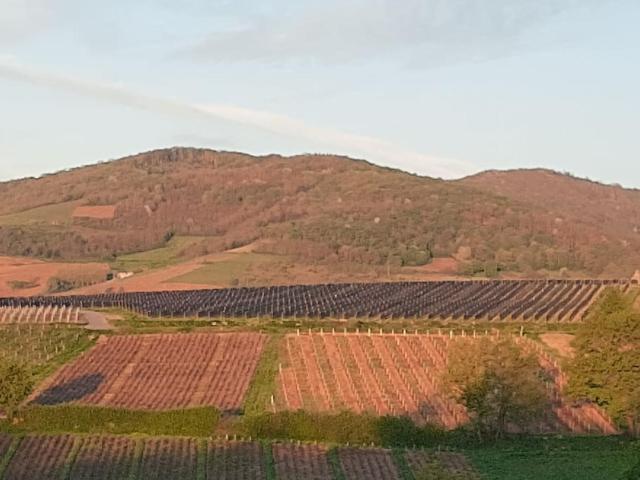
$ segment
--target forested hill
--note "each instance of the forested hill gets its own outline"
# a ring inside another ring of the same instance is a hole
[[[257,156],[184,147],[154,151],[49,175],[0,184],[0,255],[72,260],[112,260],[123,253],[147,250],[161,246],[175,236],[195,236],[204,238],[187,256],[219,251],[260,241],[263,251],[283,253],[307,262],[395,265],[422,265],[434,257],[456,257],[465,273],[481,272],[492,276],[498,271],[560,273],[562,268],[581,275],[628,276],[640,265],[640,192],[585,181],[546,171],[490,172],[458,181],[447,181],[417,176],[344,157],[324,155],[278,156]]]

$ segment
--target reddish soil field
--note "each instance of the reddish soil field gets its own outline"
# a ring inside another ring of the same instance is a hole
[[[390,451],[382,449],[358,449],[346,448],[339,451],[339,456],[341,464],[347,480],[358,480],[362,479],[373,480],[401,480],[401,476],[394,462]]]
[[[279,376],[279,394],[275,405],[283,409],[294,409],[302,408],[313,411],[332,411],[351,410],[359,413],[367,412],[379,415],[408,415],[417,423],[437,423],[452,429],[468,420],[463,408],[443,394],[439,384],[439,374],[444,368],[446,360],[445,354],[448,338],[434,335],[370,335],[366,334],[336,334],[288,335],[285,339],[284,363]]]
[[[104,205],[102,206],[79,206],[74,209],[72,216],[76,218],[109,219],[114,219],[116,211],[116,207],[112,205]]]
[[[145,442],[140,471],[138,478],[149,480],[195,480],[197,475],[197,443],[194,439],[178,438],[160,438],[158,439],[147,439]]]
[[[199,334],[166,334],[115,336],[106,338],[89,351],[57,372],[35,395],[35,403],[47,405],[66,403],[88,404],[135,409],[165,410],[199,406],[214,406],[225,412],[234,412],[242,407],[245,395],[256,368],[267,336],[253,333]]]
[[[131,473],[135,468],[134,461],[136,446],[136,440],[123,437],[110,437],[96,436],[83,438],[81,446],[71,471],[70,480],[92,480],[96,479],[107,480],[119,480],[129,478]]]
[[[60,480],[66,461],[70,454],[74,444],[77,440],[73,436],[65,435],[59,436],[39,435],[37,436],[28,436],[22,439],[6,470],[3,478],[7,480]]]
[[[347,410],[359,413],[366,412],[378,415],[407,415],[420,424],[438,424],[447,429],[453,429],[468,421],[466,410],[447,395],[440,381],[446,367],[449,344],[458,340],[447,335],[365,333],[290,334],[285,337],[282,355],[283,360],[278,377],[275,407],[280,410],[295,410],[302,409],[319,412],[336,412]],[[610,434],[616,431],[608,417],[593,405],[574,406],[566,402],[561,395],[567,380],[557,363],[543,351],[539,344],[526,339],[521,339],[522,348],[535,349],[540,358],[541,364],[553,379],[550,402],[552,406],[545,421],[533,430],[544,432],[603,433]]]
[[[325,448],[317,445],[274,444],[273,449],[274,461],[278,480],[297,480],[301,479],[310,480],[332,480],[333,477],[327,456],[327,452]]]
[[[95,277],[106,278],[109,268],[108,264],[94,263],[61,263],[45,262],[28,258],[10,257],[0,257],[0,297],[30,296],[46,294],[49,280],[54,277],[73,278],[80,278]],[[25,282],[32,285],[25,288],[13,288],[10,282]]]
[[[208,443],[207,462],[207,478],[219,480],[266,480],[267,476],[265,461],[265,453],[262,445],[256,442],[252,443],[248,442],[218,442],[212,441]]]

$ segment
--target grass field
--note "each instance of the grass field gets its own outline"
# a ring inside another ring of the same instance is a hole
[[[620,480],[622,476],[640,457],[640,444],[609,437],[611,438],[585,438],[542,440],[536,440],[534,445],[514,443],[467,451],[466,456],[470,458],[475,468],[482,474],[482,478],[488,480],[535,480],[539,479],[566,480]]]
[[[181,257],[181,253],[185,248],[194,246],[204,241],[207,237],[189,236],[176,236],[169,241],[165,247],[160,248],[147,251],[119,256],[111,265],[113,269],[123,271],[131,271],[138,272],[151,269],[162,268],[179,263],[185,259]]]
[[[224,258],[219,261],[212,262],[184,275],[170,279],[169,282],[211,285],[222,286],[251,284],[252,271],[264,269],[273,269],[277,267],[283,257],[275,255],[252,253],[227,253]]]
[[[72,213],[78,203],[77,201],[68,202],[44,206],[9,215],[0,216],[0,225],[7,225],[18,226],[42,224],[59,225],[67,225],[73,222]]]
[[[37,380],[42,379],[53,372],[58,367],[74,358],[93,344],[93,338],[86,330],[71,326],[53,325],[9,325],[0,328],[0,358],[11,360],[17,360],[28,365]]]

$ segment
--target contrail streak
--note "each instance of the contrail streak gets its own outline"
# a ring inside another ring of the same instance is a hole
[[[346,133],[329,128],[313,126],[303,121],[280,114],[229,105],[217,104],[199,105],[168,98],[149,95],[112,84],[89,81],[73,77],[59,75],[0,60],[0,78],[23,82],[43,87],[56,89],[148,111],[172,115],[183,115],[195,117],[220,119],[242,125],[301,140],[312,141],[351,155],[361,155],[370,160],[422,174],[446,178],[455,178],[466,175],[475,170],[472,165],[462,161],[430,156],[405,149],[385,140],[367,136]]]

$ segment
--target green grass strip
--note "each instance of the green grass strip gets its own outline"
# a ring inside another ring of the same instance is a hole
[[[347,480],[340,460],[339,455],[338,448],[332,448],[328,450],[327,455],[328,462],[331,469],[334,480]]]
[[[127,480],[137,480],[140,476],[142,465],[142,460],[144,449],[144,439],[140,438],[141,439],[137,439],[128,477]]]
[[[275,465],[275,460],[273,452],[273,442],[262,442],[264,453],[266,480],[277,480],[277,475]]]
[[[405,455],[407,451],[399,449],[393,449],[391,453],[392,458],[402,480],[415,480],[415,476],[408,463]]]
[[[206,480],[206,470],[208,450],[208,443],[206,439],[199,439],[197,443],[197,465],[196,480]]]
[[[73,466],[75,462],[81,448],[83,440],[79,437],[73,437],[73,445],[66,459],[62,469],[60,478],[63,480],[69,480]]]
[[[144,411],[73,405],[63,405],[59,406],[29,406],[22,411],[23,421],[17,425],[11,425],[6,422],[0,422],[0,431],[7,431],[13,433],[31,432],[46,433],[120,434],[142,434],[160,436],[186,436],[203,438],[210,436],[220,417],[219,412],[214,407],[203,407],[166,411]]]
[[[17,450],[23,438],[22,434],[18,436],[14,437],[12,442],[3,458],[0,461],[0,480],[4,478],[4,474]]]
[[[279,364],[279,351],[283,336],[281,335],[271,335],[266,344],[254,376],[251,382],[246,398],[244,406],[244,411],[246,415],[255,415],[263,413],[270,410],[271,399],[275,392],[275,387]]]

